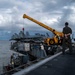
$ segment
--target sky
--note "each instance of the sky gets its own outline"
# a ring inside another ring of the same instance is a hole
[[[26,14],[31,17],[41,22],[54,29],[60,32],[62,32],[62,28],[64,27],[65,22],[69,22],[69,25],[72,29],[74,34],[75,32],[75,0],[0,0],[0,40],[3,39],[10,39],[13,34],[15,33],[19,33],[19,31],[21,31],[24,26],[25,30],[25,31],[32,32],[32,33],[37,32],[43,32],[43,33],[48,31],[48,30],[42,27],[41,27],[38,25],[27,19],[23,19],[23,14]]]

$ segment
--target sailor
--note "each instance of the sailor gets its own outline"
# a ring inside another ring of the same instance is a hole
[[[72,54],[72,44],[71,39],[72,29],[68,26],[69,24],[67,21],[65,24],[65,28],[64,26],[62,33],[63,32],[64,35],[62,44],[63,50],[62,48],[63,55],[65,53],[66,43],[68,44],[69,49],[69,53]]]
[[[40,47],[42,51],[43,49],[43,53],[45,57],[47,56],[46,52],[44,48],[44,46],[41,42]]]
[[[14,68],[14,52],[11,56],[10,61],[12,67]]]
[[[44,50],[44,48],[43,44],[40,44],[41,50]]]

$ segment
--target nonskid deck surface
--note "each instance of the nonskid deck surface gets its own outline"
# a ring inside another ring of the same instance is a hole
[[[55,58],[50,61],[49,61],[43,65],[39,67],[34,70],[29,72],[30,73],[24,74],[27,75],[75,75],[75,50],[73,50],[73,54],[71,56],[67,51],[65,55],[62,55],[62,54]]]

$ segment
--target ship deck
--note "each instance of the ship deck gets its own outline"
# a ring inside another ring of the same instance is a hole
[[[62,54],[49,61],[41,66],[32,71],[25,75],[36,75],[34,74],[39,75],[75,75],[75,50],[72,55],[71,55],[67,53],[64,55],[62,55]]]
[[[46,58],[48,59],[47,62],[44,63],[37,67],[33,69],[33,65],[31,71],[30,69],[26,69],[15,74],[12,75],[18,75],[16,74],[20,75],[24,74],[22,75],[75,75],[75,51],[74,49],[72,55],[69,54],[68,51],[67,51],[64,56],[61,51],[60,54],[57,55],[51,59]],[[36,66],[35,64],[34,67]],[[45,58],[45,60],[46,60],[46,59]],[[31,67],[30,66],[30,68],[31,68]],[[22,74],[22,72],[23,72],[23,73]]]

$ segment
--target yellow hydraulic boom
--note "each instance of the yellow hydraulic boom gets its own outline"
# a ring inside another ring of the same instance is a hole
[[[61,41],[62,36],[63,38],[63,33],[61,32],[59,32],[52,28],[36,20],[25,14],[24,13],[23,18],[26,18],[30,20],[43,27],[52,32],[55,36],[53,38],[49,38],[45,39],[45,43],[49,45],[59,44]]]

